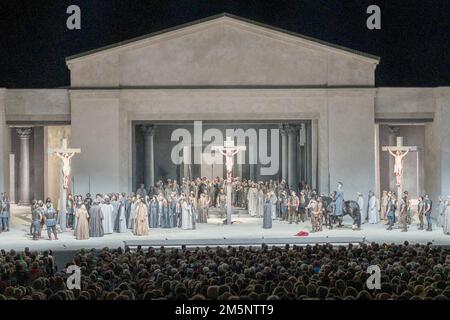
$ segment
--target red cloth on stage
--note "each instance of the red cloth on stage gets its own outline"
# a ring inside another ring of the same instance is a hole
[[[296,234],[294,235],[296,236],[307,236],[310,234],[306,231],[300,231]]]

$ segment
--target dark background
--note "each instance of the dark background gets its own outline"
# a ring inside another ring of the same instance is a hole
[[[445,86],[450,84],[450,0],[388,0],[384,1],[370,0],[251,0],[151,0],[146,1],[124,0],[31,0],[1,0],[0,9],[0,87],[15,88],[47,88],[69,86],[69,72],[65,65],[65,57],[213,15],[225,12],[350,48],[380,56],[381,61],[377,69],[376,86]],[[67,30],[66,25],[66,9],[72,3],[81,7],[81,30]],[[381,7],[381,30],[368,30],[366,26],[367,7],[374,3]]]

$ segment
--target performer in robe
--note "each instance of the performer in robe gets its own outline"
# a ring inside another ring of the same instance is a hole
[[[178,227],[177,226],[177,202],[176,192],[172,191],[170,195],[168,200],[169,204],[169,210],[170,228]]]
[[[119,200],[117,197],[116,193],[111,196],[111,204],[113,209],[112,212],[112,216],[113,230],[114,232],[118,232],[117,230],[118,222],[119,208],[121,203],[120,202],[121,196],[119,194]]]
[[[259,218],[263,217],[264,211],[264,192],[262,188],[258,190],[258,199],[257,212],[256,216]]]
[[[419,221],[419,226],[418,230],[423,230],[424,228],[424,198],[421,196],[418,197],[417,210]]]
[[[368,222],[371,224],[375,224],[379,222],[378,204],[378,200],[374,193],[375,192],[370,191],[369,193],[368,208]]]
[[[227,197],[223,189],[220,189],[220,192],[218,198],[218,206],[220,209],[220,217],[223,218],[226,216],[227,204]]]
[[[33,240],[39,240],[40,238],[41,230],[40,232],[41,225],[42,215],[39,204],[35,203],[32,210],[32,223],[30,232],[33,236]]]
[[[385,191],[382,191],[381,201],[380,210],[380,219],[382,220],[386,220],[387,207],[388,195],[387,191],[383,190]]]
[[[363,196],[361,192],[357,192],[357,199],[356,201],[359,206],[360,210],[360,218],[361,224],[364,224],[366,222],[366,218],[365,213],[366,212],[364,208],[364,200]]]
[[[450,195],[448,196],[447,197],[444,211],[443,226],[443,230],[444,234],[449,235],[450,235]]]
[[[152,228],[158,228],[159,208],[158,209],[159,204],[158,202],[158,198],[155,194],[148,205],[149,227]]]
[[[133,234],[139,236],[145,236],[149,234],[149,230],[148,213],[146,205],[142,202],[141,198],[137,198],[135,208],[134,227]]]
[[[338,189],[335,193],[335,200],[334,198],[335,205],[334,207],[335,211],[334,213],[339,223],[339,227],[343,226],[342,225],[343,214],[344,200],[344,193],[342,189],[343,185],[341,182],[338,182]]]
[[[117,215],[115,227],[115,231],[119,233],[125,233],[127,230],[126,208],[126,200],[122,197],[119,201],[118,213]]]
[[[92,237],[103,237],[104,235],[103,222],[103,216],[102,211],[99,205],[99,201],[100,200],[97,199],[93,200],[93,204],[90,208],[89,213],[89,236]]]
[[[110,198],[106,195],[102,203],[100,204],[101,212],[102,210],[103,220],[102,219],[104,235],[105,234],[112,234],[114,226],[113,221],[113,211],[114,209],[110,202]]]
[[[189,203],[189,199],[185,197],[184,197],[180,200],[182,213],[181,215],[182,219],[181,227],[184,231],[185,230],[193,229],[193,223],[192,225],[193,217],[193,210],[192,205],[193,204]]]
[[[257,201],[256,190],[253,184],[252,184],[250,188],[249,187],[247,196],[248,208],[248,213],[252,216],[256,216],[256,209]]]
[[[73,197],[71,193],[70,193],[67,195],[66,206],[67,217],[66,222],[68,228],[74,229],[74,202]]]
[[[395,193],[391,192],[388,192],[386,211],[387,211],[386,216],[388,220],[388,226],[387,230],[392,230],[395,222],[395,215],[396,205],[397,205]]]
[[[289,199],[288,208],[289,215],[288,220],[291,225],[294,220],[298,225],[298,213],[299,203],[299,199],[297,196],[295,191],[291,191],[291,195]]]
[[[439,199],[439,203],[436,210],[436,218],[437,226],[439,227],[443,227],[444,221],[444,216],[446,205],[446,199],[442,196],[440,196]]]
[[[208,213],[209,203],[209,199],[207,194],[203,193],[200,196],[198,214],[198,223],[207,223]]]
[[[10,203],[9,198],[6,193],[2,193],[0,199],[0,234],[2,231],[9,232],[10,228],[10,214],[11,216]]]
[[[77,202],[76,218],[77,216],[77,224],[75,234],[76,239],[79,240],[85,240],[89,239],[89,220],[88,222],[89,217],[88,213],[82,201]]]
[[[165,199],[163,199],[162,208],[161,228],[170,228],[171,226],[170,218],[169,213],[169,202]]]
[[[427,227],[426,231],[432,231],[432,222],[431,218],[432,208],[432,200],[430,199],[428,194],[426,194],[424,200],[424,214],[426,218],[427,222]]]
[[[264,197],[263,208],[263,228],[266,229],[271,229],[272,227],[272,221],[273,217],[272,214],[273,206],[274,206],[271,200],[271,196],[270,192]]]
[[[157,227],[163,227],[164,221],[164,200],[163,192],[158,193],[157,202],[158,205],[157,208]]]
[[[133,196],[132,196],[129,203],[129,208],[128,223],[127,225],[128,229],[134,230],[135,215],[136,211],[136,207],[137,197]]]
[[[272,204],[272,208],[271,206],[272,212],[272,219],[276,219],[277,218],[277,214],[276,209],[278,200],[277,196],[276,196],[274,191],[272,190],[273,191],[269,191],[270,196],[270,200]]]
[[[281,215],[281,219],[284,221],[288,221],[288,212],[289,202],[289,198],[286,191],[284,189],[281,193],[280,203]]]

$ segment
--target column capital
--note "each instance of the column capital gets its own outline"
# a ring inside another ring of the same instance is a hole
[[[141,132],[146,136],[154,136],[156,129],[156,125],[141,125],[140,128]]]
[[[285,126],[285,131],[286,129],[287,134],[291,135],[293,134],[297,134],[300,127],[298,125],[294,125],[290,124]]]
[[[29,139],[30,136],[32,132],[32,128],[30,127],[18,127],[20,128],[16,128],[16,130],[18,134],[21,139]]]
[[[288,125],[280,123],[279,126],[279,131],[282,136],[286,136],[287,134],[286,126]]]

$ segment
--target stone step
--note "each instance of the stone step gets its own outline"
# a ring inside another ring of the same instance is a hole
[[[233,208],[232,212],[232,216],[243,217],[250,217],[248,210],[239,208]],[[210,218],[219,217],[225,215],[221,209],[217,208],[210,208],[208,212]]]

